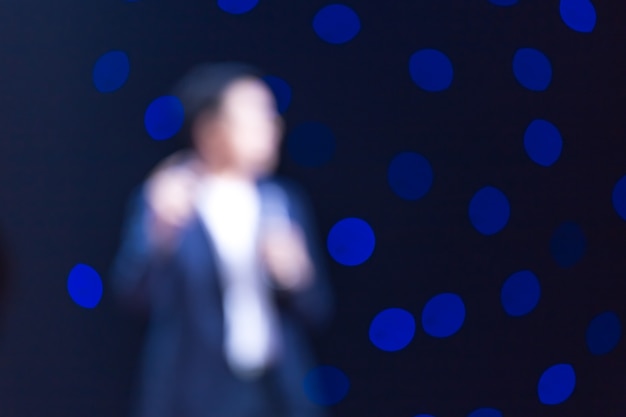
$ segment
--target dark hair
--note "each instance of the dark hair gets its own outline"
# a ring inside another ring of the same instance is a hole
[[[262,78],[262,71],[248,64],[236,62],[222,62],[220,63],[207,63],[199,65],[193,68],[178,82],[173,91],[174,95],[180,99],[185,112],[185,133],[189,135],[191,125],[200,113],[209,112],[218,110],[222,96],[227,87],[234,82],[243,78]]]

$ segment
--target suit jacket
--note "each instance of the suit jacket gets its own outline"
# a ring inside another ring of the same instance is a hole
[[[249,382],[238,379],[230,371],[223,352],[224,321],[218,269],[216,265],[217,253],[210,234],[196,215],[185,227],[177,250],[168,258],[159,258],[150,247],[145,227],[148,212],[144,186],[131,201],[121,246],[114,262],[112,281],[115,292],[129,306],[149,313],[149,323],[142,361],[139,388],[134,415],[138,417],[310,417],[322,415],[322,410],[307,400],[302,387],[303,378],[315,363],[306,343],[306,332],[323,325],[331,314],[332,299],[321,249],[306,196],[295,183],[275,178],[266,178],[257,182],[261,198],[262,211],[271,187],[279,186],[287,197],[289,217],[304,230],[307,245],[315,270],[314,284],[302,292],[294,293],[275,290],[274,296],[278,311],[283,350],[280,360],[272,370],[259,380]]]

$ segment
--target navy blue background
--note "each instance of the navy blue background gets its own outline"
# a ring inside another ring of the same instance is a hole
[[[312,27],[313,16],[327,2],[263,0],[248,14],[234,16],[219,9],[214,1],[145,0],[140,2],[59,0],[51,3],[28,0],[3,5],[0,15],[0,127],[0,220],[14,256],[16,283],[0,352],[0,416],[121,416],[126,409],[143,326],[120,313],[106,290],[100,306],[90,311],[75,305],[66,291],[67,274],[76,263],[88,263],[105,276],[115,251],[127,196],[157,161],[185,144],[184,138],[155,142],[147,135],[143,122],[145,107],[163,93],[192,65],[207,60],[246,60],[290,82],[294,99],[285,115],[288,130],[303,122],[316,121],[329,125],[338,141],[332,161],[322,167],[301,167],[286,155],[279,171],[300,181],[312,196],[322,237],[340,218],[366,218],[376,234],[376,248],[370,260],[356,268],[329,262],[339,303],[336,319],[325,338],[315,341],[321,361],[341,368],[350,379],[350,392],[334,409],[337,416],[412,416],[425,412],[438,416],[465,416],[478,407],[495,407],[508,416],[615,416],[626,412],[626,367],[624,342],[606,356],[592,356],[585,343],[585,331],[592,318],[609,309],[625,319],[626,225],[611,205],[612,186],[626,173],[624,53],[626,8],[617,2],[597,3],[598,23],[591,35],[571,31],[560,18],[558,1],[525,0],[512,7],[497,7],[486,0],[425,2],[344,2],[358,13],[363,28],[351,42],[334,46],[319,40]],[[418,316],[425,303],[435,294],[454,291],[463,297],[468,314],[462,330],[445,340],[431,338],[419,327],[409,347],[393,353],[379,351],[368,339],[369,322],[384,308],[401,307]],[[431,162],[434,174],[432,189],[419,201],[401,201],[387,184],[387,167],[393,156],[402,151],[420,152]],[[511,204],[511,219],[504,230],[493,236],[482,236],[472,227],[466,210],[474,193],[488,184],[505,192]],[[439,93],[423,92],[412,82],[408,68],[410,55],[423,47],[444,50],[455,68],[451,88]],[[507,277],[520,269],[534,270],[542,284],[542,298],[531,315],[513,319],[500,306],[500,288]],[[548,169],[534,164],[523,151],[523,132],[534,118],[545,118],[559,127],[564,143],[562,157]],[[554,79],[546,92],[524,90],[516,81],[511,66],[514,53],[520,47],[539,48],[551,59]],[[537,395],[537,381],[548,365],[571,362],[577,371],[577,386],[570,400],[556,406],[542,406]],[[131,57],[130,79],[119,91],[104,95],[95,89],[91,78],[95,60],[110,49],[121,49]],[[566,220],[579,224],[589,244],[580,262],[563,269],[550,254],[552,233]]]

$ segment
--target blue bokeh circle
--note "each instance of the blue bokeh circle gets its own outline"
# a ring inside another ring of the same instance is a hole
[[[422,198],[431,188],[433,181],[433,171],[431,165],[427,159],[420,154],[413,152],[403,152],[396,155],[392,160],[388,169],[388,183],[396,195],[403,199],[413,201]]]
[[[308,372],[303,381],[303,389],[308,399],[315,404],[323,406],[329,406],[334,405],[340,402],[345,398],[349,391],[350,383],[348,376],[341,370],[336,367],[327,365],[323,365],[315,368]]]
[[[512,6],[518,3],[520,1],[518,0],[488,0],[493,4],[499,6]]]
[[[92,76],[94,85],[99,92],[106,93],[112,92],[121,88],[127,81],[130,71],[130,62],[127,54],[123,51],[115,50],[103,54],[95,63]]]
[[[519,317],[530,313],[537,305],[540,298],[541,288],[538,279],[534,273],[528,270],[524,270],[512,274],[505,282],[501,290],[501,302],[507,314],[514,317]]]
[[[554,164],[559,158],[562,151],[563,143],[561,133],[555,125],[543,119],[536,119],[531,122],[527,128],[524,135],[524,143],[525,149],[529,157],[537,164],[543,166],[548,167]]]
[[[492,235],[501,231],[507,224],[509,220],[511,210],[509,202],[505,194],[497,188],[490,186],[486,186],[474,194],[469,206],[469,217],[472,224],[478,232],[484,235]]]
[[[279,77],[271,75],[263,77],[264,80],[268,85],[272,91],[275,97],[279,113],[284,114],[290,106],[292,98],[292,89],[290,85],[283,79]]]
[[[603,355],[612,351],[618,344],[621,338],[622,332],[622,327],[621,322],[616,313],[609,311],[600,314],[593,318],[589,324],[586,333],[586,341],[588,349],[594,355]]]
[[[503,416],[501,411],[497,409],[488,407],[484,407],[475,410],[471,412],[468,416],[469,417],[501,417]]]
[[[346,266],[354,266],[362,264],[370,258],[374,251],[376,241],[374,232],[371,227],[366,221],[359,218],[346,218],[334,224],[329,233],[327,239],[327,247],[330,254],[335,261]]]
[[[575,388],[576,382],[576,375],[573,367],[569,364],[557,364],[547,369],[540,377],[537,390],[540,401],[546,405],[555,405],[560,404],[567,400],[572,394]]]
[[[218,0],[217,3],[219,8],[228,13],[237,15],[246,13],[250,11],[256,7],[259,1],[260,0]]]
[[[343,44],[353,39],[359,32],[361,28],[361,23],[359,17],[354,10],[347,6],[342,4],[331,4],[318,11],[313,20],[313,27],[316,34],[324,41],[333,44]]]
[[[462,300],[458,295],[450,293],[444,293],[432,297],[426,304],[422,313],[422,325],[426,333],[434,337],[443,338],[451,336],[460,330],[464,322],[466,313],[465,306]]]
[[[532,91],[545,91],[549,86],[552,80],[552,66],[548,58],[539,50],[532,48],[520,48],[515,53],[513,61],[513,72],[518,82],[524,87]]]
[[[72,300],[78,305],[85,308],[95,308],[99,303],[103,294],[103,286],[101,278],[97,271],[89,265],[79,263],[72,268],[67,280],[67,290]]]
[[[568,221],[561,224],[554,232],[550,242],[550,247],[552,255],[558,265],[564,268],[568,268],[573,266],[581,260],[586,250],[587,242],[581,227],[577,223]]]
[[[146,130],[153,139],[158,141],[168,139],[174,136],[182,128],[184,121],[184,109],[180,100],[175,96],[161,96],[150,103],[146,110],[144,117],[144,122]]]
[[[409,70],[411,78],[415,84],[424,90],[430,92],[439,92],[449,88],[453,80],[454,71],[450,59],[441,51],[434,49],[423,49],[416,52],[410,57],[409,64]]]
[[[612,203],[615,210],[620,217],[624,220],[626,220],[626,175],[619,179],[616,183],[613,189],[612,196]]]
[[[414,338],[416,327],[415,319],[411,313],[403,309],[397,308],[389,308],[378,313],[372,321],[369,330],[369,337],[371,342],[378,348],[384,351],[393,352],[404,349]]]
[[[597,17],[596,11],[594,5],[588,0],[560,0],[560,15],[564,23],[570,28],[575,31],[585,33],[589,33],[593,31],[596,25]]]

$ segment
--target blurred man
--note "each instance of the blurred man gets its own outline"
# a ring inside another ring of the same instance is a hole
[[[150,322],[143,360],[136,417],[303,417],[319,415],[320,410],[308,401],[302,389],[302,379],[313,364],[302,330],[320,325],[329,318],[331,298],[320,249],[305,196],[295,184],[271,176],[278,162],[282,126],[272,94],[255,69],[240,64],[225,63],[197,67],[182,80],[175,92],[182,101],[186,112],[186,131],[191,138],[192,149],[174,154],[155,169],[132,204],[121,246],[115,262],[113,282],[117,293],[130,307],[143,309],[149,314]]]
[[[0,316],[3,317],[6,312],[7,306],[9,299],[10,276],[11,270],[10,266],[8,248],[7,248],[5,239],[0,234]]]

